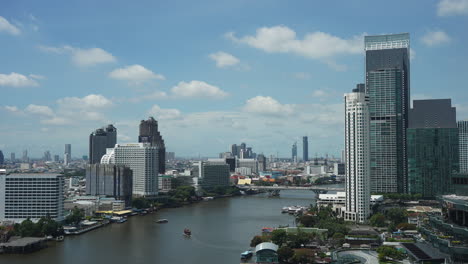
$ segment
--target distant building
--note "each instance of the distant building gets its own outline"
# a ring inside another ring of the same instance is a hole
[[[371,164],[371,191],[381,193],[407,193],[407,177],[406,130],[408,126],[408,111],[410,107],[410,37],[408,33],[396,34],[370,36],[365,36],[366,83],[365,88],[370,100],[369,108],[370,112],[370,138]],[[362,89],[363,85],[357,88]]]
[[[157,155],[155,157],[158,161],[158,169],[159,169],[158,173],[165,174],[166,151],[165,144],[163,139],[158,129],[158,123],[152,116],[147,120],[141,120],[139,128],[139,132],[138,143],[150,143],[152,147],[156,148]]]
[[[65,144],[64,159],[64,164],[65,166],[69,165],[69,164],[71,161],[71,144]]]
[[[94,164],[99,163],[102,157],[106,152],[106,148],[113,148],[117,142],[117,130],[111,123],[106,127],[100,128],[92,132],[89,137],[89,163]]]
[[[61,162],[60,161],[59,155],[54,155],[54,162],[59,163],[57,162]]]
[[[292,162],[297,162],[297,142],[295,142],[292,146]]]
[[[211,159],[208,159],[207,163],[208,162],[210,164],[224,165],[225,164],[229,165],[229,168],[230,172],[234,172],[236,168],[236,158],[230,158],[231,157],[227,158]]]
[[[13,151],[10,155],[10,161],[11,163],[15,163],[16,161],[16,157],[14,152]]]
[[[304,162],[309,161],[308,150],[308,138],[309,137],[305,136],[303,138],[303,160]]]
[[[238,151],[237,151],[238,149],[236,144],[232,144],[231,147],[231,152],[234,157],[238,156]]]
[[[108,162],[112,164],[114,159],[116,165],[124,165],[132,170],[133,174],[133,196],[154,196],[158,194],[158,171],[160,171],[159,167],[161,163],[159,159],[160,157],[160,148],[153,146],[149,143],[129,143],[125,144],[116,144],[114,149],[107,152],[101,159],[102,163]]]
[[[28,152],[27,150],[23,150],[22,162],[29,162]]]
[[[258,165],[258,170],[261,171],[266,171],[267,167],[266,162],[266,158],[263,154],[259,154],[257,157]]]
[[[86,170],[86,195],[113,197],[118,200],[124,200],[126,206],[131,206],[131,201],[133,189],[133,181],[132,170],[124,165],[108,164],[88,164]]]
[[[8,175],[0,175],[0,221],[12,221],[19,223],[28,218],[37,222],[40,218],[48,215],[56,221],[60,221],[64,220],[64,179],[62,175],[52,174],[12,174]]]
[[[463,173],[468,173],[468,120],[464,120],[466,121],[458,121],[459,141],[459,149],[460,159],[459,163],[460,167],[460,172]]]
[[[237,168],[245,167],[247,168],[251,168],[252,172],[253,173],[258,174],[258,164],[257,160],[253,159],[238,159],[236,164]]]
[[[361,223],[365,223],[370,214],[370,155],[370,146],[369,97],[363,92],[357,91],[351,93],[345,94],[345,141],[346,163],[346,175],[345,179],[346,203],[345,202],[346,209],[344,213],[345,220]]]
[[[158,178],[158,190],[161,191],[166,192],[172,189],[172,181],[173,177],[169,175],[159,175]]]
[[[333,173],[338,176],[344,176],[346,171],[345,164],[346,163],[334,163],[334,169]]]
[[[3,165],[4,163],[4,156],[2,151],[0,149],[0,165]]]
[[[408,146],[408,185],[409,193],[414,194],[422,194],[423,197],[430,198],[434,198],[438,195],[449,193],[451,190],[451,174],[459,171],[459,151],[458,130],[456,120],[456,108],[452,107],[450,99],[436,99],[434,100],[413,100],[413,107],[409,113],[409,126],[407,130]]]
[[[173,152],[166,152],[166,159],[170,161],[175,160],[175,153]]]
[[[50,150],[49,152],[48,150],[44,152],[44,156],[43,157],[44,161],[49,161],[53,160],[51,158]]]

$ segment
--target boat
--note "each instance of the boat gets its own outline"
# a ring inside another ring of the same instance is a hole
[[[263,227],[262,230],[263,233],[271,233],[274,229],[275,228],[267,227]]]
[[[253,252],[250,250],[248,250],[242,253],[241,254],[241,259],[244,260],[250,259],[253,255]]]
[[[61,242],[64,240],[64,236],[58,236],[57,238],[56,236],[56,241]]]
[[[158,223],[168,223],[168,220],[166,219],[158,219],[158,220],[154,222]]]
[[[122,217],[116,222],[119,223],[123,223],[127,221],[127,218],[123,217]]]
[[[184,230],[184,236],[189,237],[191,236],[191,232],[190,229],[186,228]]]
[[[288,213],[289,207],[283,207],[281,212],[284,213]]]

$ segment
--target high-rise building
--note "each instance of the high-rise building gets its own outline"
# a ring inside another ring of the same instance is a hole
[[[259,169],[257,160],[253,159],[238,159],[236,163],[237,168],[245,167],[247,168],[251,168],[252,173],[258,173],[258,169]]]
[[[54,162],[59,163],[57,162],[61,162],[60,161],[59,155],[54,155]]]
[[[71,161],[71,144],[65,144],[64,159],[64,165],[69,165],[69,164]]]
[[[459,163],[460,167],[460,173],[468,173],[468,120],[464,120],[466,121],[458,121],[459,141],[459,153],[460,159]]]
[[[28,152],[27,150],[23,150],[22,162],[24,163],[28,163],[29,161]]]
[[[116,199],[125,201],[126,206],[130,207],[133,187],[132,170],[124,165],[108,164],[101,164],[98,163],[94,164],[89,164],[86,169],[86,195],[114,197]]]
[[[99,163],[102,157],[106,152],[106,148],[113,148],[117,142],[117,130],[111,123],[106,127],[100,128],[92,132],[89,137],[89,163],[94,164]]]
[[[12,221],[19,223],[28,218],[37,222],[40,218],[48,215],[56,221],[62,221],[64,218],[64,179],[62,175],[52,174],[12,174],[8,175],[0,175],[0,221]]]
[[[292,146],[292,160],[293,162],[297,162],[297,142],[295,142]]]
[[[169,160],[175,160],[175,152],[166,152],[166,159]]]
[[[13,151],[10,155],[10,161],[11,163],[15,163],[16,161],[16,157],[14,152]]]
[[[101,163],[106,164],[110,164],[114,163],[118,165],[123,165],[131,169],[133,173],[133,196],[154,196],[158,194],[158,167],[160,166],[159,155],[160,148],[153,146],[149,143],[129,143],[127,144],[116,144],[114,149],[108,149],[107,153],[101,158]]]
[[[346,220],[362,223],[366,222],[370,212],[370,140],[369,97],[363,92],[354,92],[345,94],[345,144],[346,168],[345,172],[346,208],[344,215]]]
[[[408,112],[410,104],[410,39],[408,33],[398,34],[371,36],[365,36],[366,68],[366,83],[365,88],[370,100],[369,108],[370,112],[371,188],[371,192],[388,193],[407,193],[407,172],[406,129],[408,125]]]
[[[0,165],[3,165],[4,163],[4,156],[2,151],[0,149]]]
[[[258,170],[261,171],[266,171],[266,158],[263,154],[259,154],[257,157],[258,165]]]
[[[215,162],[203,162],[201,161],[194,164],[198,167],[198,183],[201,187],[206,188],[211,188],[219,186],[229,186],[230,179],[229,164],[222,164]]]
[[[158,123],[152,116],[147,120],[142,120],[140,124],[138,142],[143,143],[149,143],[157,149],[157,156],[155,157],[159,163],[158,165],[159,173],[164,174],[165,172],[165,164],[166,160],[165,156],[166,150],[164,141],[158,129]]]
[[[458,131],[456,120],[456,108],[452,107],[450,99],[437,99],[435,100],[413,100],[413,107],[409,112],[409,126],[407,130],[408,144],[408,189],[410,194],[421,194],[426,198],[434,198],[438,195],[450,193],[452,188],[451,183],[452,174],[458,172],[459,168]]]
[[[51,161],[51,157],[50,150],[49,152],[48,150],[44,152],[44,156],[43,157],[44,161]]]
[[[308,138],[309,137],[305,136],[303,138],[303,160],[304,162],[309,161],[308,150]]]
[[[238,154],[237,148],[238,149],[236,144],[232,144],[231,147],[231,152],[233,156],[234,157],[238,156],[239,152]]]

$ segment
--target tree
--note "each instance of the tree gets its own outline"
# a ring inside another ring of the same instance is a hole
[[[403,230],[416,230],[416,225],[407,223],[401,223],[396,226],[396,229]]]
[[[252,247],[256,247],[258,244],[263,243],[263,240],[261,236],[254,236],[252,240],[251,241],[250,246]]]
[[[335,244],[342,245],[344,243],[345,239],[345,235],[341,233],[335,233],[332,238],[334,240]]]
[[[19,226],[19,230],[16,232],[22,237],[39,237],[41,236],[40,229],[39,230],[38,225],[35,224],[28,218],[22,222]]]
[[[46,217],[42,217],[38,222],[37,224],[38,228],[39,229],[42,236],[47,236],[51,235],[52,236],[56,236],[60,235],[62,230],[62,226],[57,222],[52,219],[48,214]]]
[[[77,225],[84,217],[85,216],[84,211],[83,209],[79,209],[76,205],[71,211],[71,213],[66,217],[65,222],[67,224]]]
[[[281,247],[281,246],[287,242],[288,237],[286,231],[282,229],[277,229],[272,232],[271,239],[273,243]]]
[[[370,223],[372,226],[383,227],[385,226],[385,223],[386,219],[384,215],[380,213],[377,213],[373,215],[372,216],[370,219]]]
[[[141,198],[136,198],[132,200],[132,206],[138,209],[150,208],[149,207],[151,206],[150,202],[146,198],[140,197]]]
[[[390,246],[380,246],[377,250],[378,256],[380,261],[384,261],[388,259],[386,258],[389,258],[393,260],[403,260],[405,257],[403,253],[395,248]]]
[[[285,246],[281,247],[280,247],[277,252],[278,256],[280,262],[284,263],[288,263],[289,259],[293,257],[294,254],[294,250],[289,247]]]
[[[401,223],[406,223],[407,221],[407,217],[408,215],[406,210],[402,208],[392,208],[387,211],[386,212],[386,217],[395,225],[397,225]]]

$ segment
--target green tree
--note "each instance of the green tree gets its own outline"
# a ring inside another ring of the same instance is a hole
[[[140,197],[132,200],[132,205],[134,208],[141,209],[147,208],[151,207],[151,204],[149,200],[145,198],[141,197]]]
[[[402,208],[392,208],[387,211],[386,212],[386,217],[395,225],[397,225],[401,223],[406,223],[408,215],[406,210]]]
[[[332,238],[334,240],[335,244],[342,245],[344,243],[345,239],[345,235],[341,233],[338,233],[338,232],[334,234]]]
[[[281,229],[277,229],[273,231],[271,235],[271,239],[273,243],[281,247],[281,246],[287,242],[288,236],[285,230]]]
[[[76,205],[71,211],[71,212],[65,219],[65,223],[68,224],[76,225],[84,218],[85,214],[83,209],[79,209]]]
[[[372,215],[370,219],[370,223],[372,226],[383,227],[387,224],[385,224],[386,219],[384,215],[380,213],[375,213],[377,214]]]
[[[49,236],[49,235],[53,236],[57,236],[61,234],[62,232],[62,226],[48,215],[49,216],[43,217],[41,218],[36,225],[38,226],[37,228],[39,229],[42,236]]]
[[[290,258],[292,258],[294,254],[294,250],[289,247],[285,246],[281,247],[280,247],[277,252],[279,260],[282,263],[288,263]]]
[[[251,241],[250,245],[251,247],[255,247],[259,244],[263,242],[264,242],[261,236],[254,236],[252,240]]]
[[[398,260],[402,260],[405,258],[404,253],[403,253],[395,248],[390,246],[380,246],[377,250],[378,256],[380,261],[386,261],[387,259]]]
[[[39,237],[41,236],[41,232],[38,225],[35,224],[28,218],[25,220],[19,225],[19,229],[17,233],[22,237]]]

